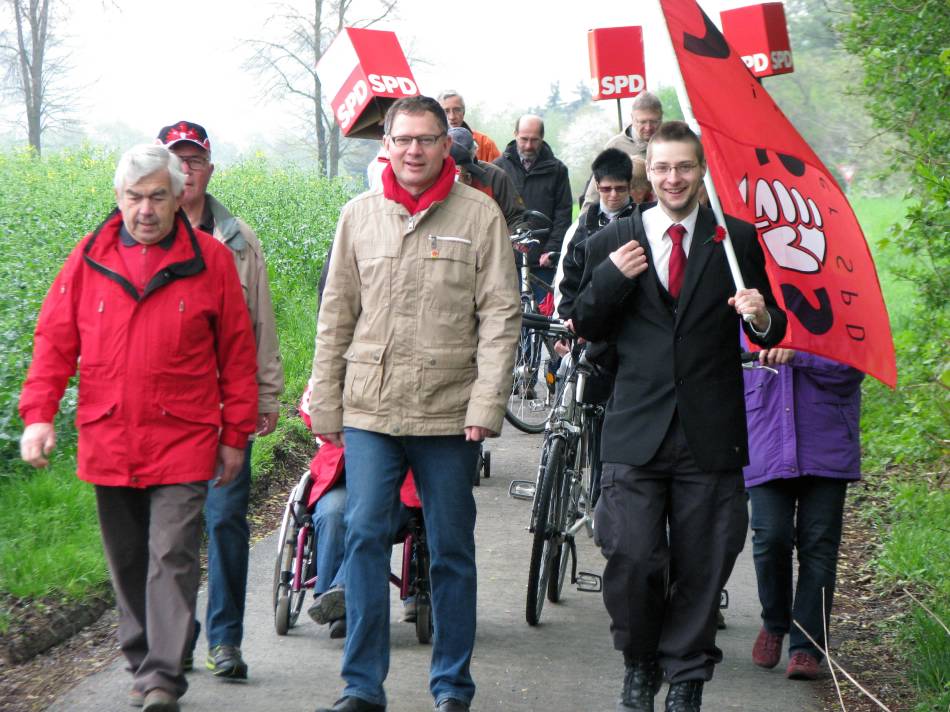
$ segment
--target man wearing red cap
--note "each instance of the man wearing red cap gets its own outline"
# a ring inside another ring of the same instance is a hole
[[[185,180],[181,206],[191,224],[208,233],[230,248],[235,262],[254,331],[257,347],[259,405],[256,432],[260,437],[271,433],[276,427],[279,406],[278,397],[283,389],[283,374],[265,263],[260,243],[254,232],[206,191],[214,170],[209,137],[202,126],[186,120],[160,129],[157,140],[181,159]],[[249,546],[248,505],[251,476],[250,468],[252,441],[248,441],[243,466],[234,482],[228,487],[210,490],[205,506],[205,518],[208,536],[208,598],[205,633],[210,647],[205,666],[218,678],[246,679],[248,668],[241,654]],[[193,652],[185,655],[185,668],[191,669]]]

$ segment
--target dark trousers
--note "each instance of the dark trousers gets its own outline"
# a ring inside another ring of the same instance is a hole
[[[196,600],[200,574],[201,513],[207,490],[207,482],[157,486],[144,489],[101,486],[95,487],[101,534],[116,596],[119,615],[118,635],[121,649],[133,675],[133,688],[142,692],[160,688],[180,696],[187,690],[187,683],[181,668],[182,655],[192,639]]]
[[[825,633],[832,607],[847,481],[813,476],[805,476],[792,479],[772,481],[749,489],[752,508],[753,553],[764,628],[773,634],[790,634],[789,653],[802,650],[822,658],[823,656],[792,621],[797,621],[825,648]],[[792,568],[793,548],[797,550],[798,576],[793,599]],[[822,621],[822,605],[826,616]]]
[[[628,658],[656,653],[668,679],[673,683],[692,679],[709,680],[723,655],[715,643],[719,595],[743,546],[748,517],[741,471],[702,472],[696,467],[676,417],[655,457],[644,467],[604,462],[600,496],[595,512],[595,534],[607,562],[604,573],[604,601],[609,614],[614,646]]]

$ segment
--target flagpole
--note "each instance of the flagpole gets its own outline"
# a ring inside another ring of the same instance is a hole
[[[711,208],[715,215],[717,223],[726,232],[722,243],[737,291],[745,289],[745,285],[731,239],[726,226],[724,216],[715,186],[707,166],[704,181]],[[686,122],[694,133],[701,138],[702,130],[695,118],[682,75],[666,17],[663,11],[661,0],[656,0],[656,7],[660,16],[674,61],[675,70],[674,79],[677,96]],[[750,323],[754,317],[750,314],[743,314],[743,319]]]

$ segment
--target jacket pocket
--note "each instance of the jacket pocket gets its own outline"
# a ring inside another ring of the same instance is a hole
[[[462,347],[450,350],[428,349],[422,352],[422,381],[420,391],[420,412],[429,415],[454,416],[464,415],[477,374],[476,355],[475,349]]]
[[[110,356],[109,339],[118,328],[116,324],[109,324],[108,320],[115,317],[111,312],[115,305],[108,303],[104,295],[100,295],[90,302],[87,307],[79,312],[78,319],[78,327],[81,341],[80,346],[80,361],[82,366],[94,366],[108,363],[114,355]]]
[[[160,404],[160,412],[163,417],[172,417],[186,422],[207,425],[211,425],[217,428],[221,427],[222,420],[220,408],[203,408],[192,405],[175,402],[165,401]]]
[[[94,423],[105,418],[111,417],[115,409],[115,402],[110,400],[99,403],[84,404],[80,403],[77,407],[75,421],[77,427]]]
[[[476,258],[475,248],[471,240],[462,237],[430,235],[426,239],[426,249],[422,258],[422,292],[424,309],[462,313],[472,313],[474,309]]]
[[[383,358],[385,354],[385,345],[365,342],[353,342],[343,355],[347,363],[344,383],[343,404],[345,410],[350,408],[363,412],[374,413],[379,412],[383,377]]]
[[[748,385],[745,390],[745,402],[746,412],[757,410],[762,408],[764,403],[764,388],[762,383],[758,383],[750,387]]]

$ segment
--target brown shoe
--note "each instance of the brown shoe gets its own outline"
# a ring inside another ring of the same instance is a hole
[[[787,679],[804,680],[814,680],[819,678],[822,674],[820,661],[813,655],[803,651],[796,651],[792,655],[787,668],[786,675]]]
[[[758,666],[770,669],[775,667],[781,658],[782,646],[784,635],[770,633],[763,627],[760,631],[752,649],[752,661]]]
[[[153,688],[145,694],[144,701],[143,712],[180,712],[180,709],[177,698],[174,694],[166,690],[159,688]]]

